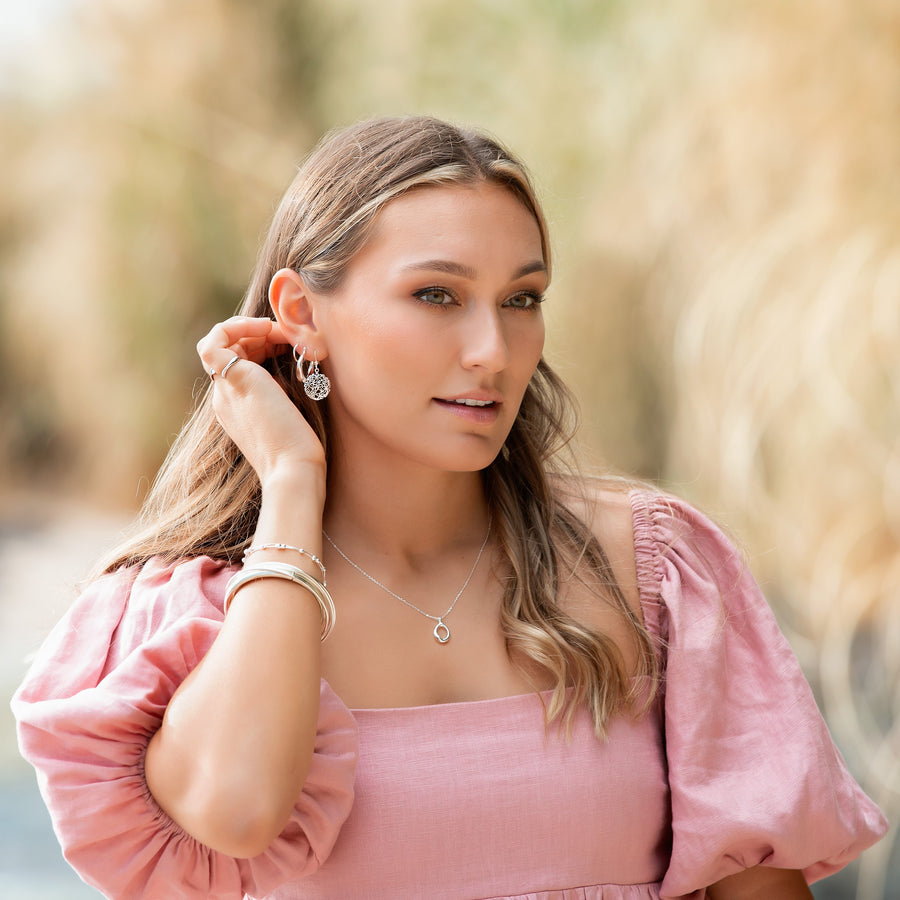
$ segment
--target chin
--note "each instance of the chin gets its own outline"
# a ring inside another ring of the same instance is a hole
[[[452,459],[446,461],[442,468],[448,471],[463,472],[479,472],[488,468],[497,458],[500,454],[501,447],[491,447],[490,449],[484,448],[482,452],[459,455]]]

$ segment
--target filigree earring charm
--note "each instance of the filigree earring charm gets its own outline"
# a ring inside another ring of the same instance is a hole
[[[313,361],[308,368],[306,377],[303,383],[305,393],[313,400],[320,401],[324,399],[329,395],[330,389],[330,381],[324,373],[320,372],[316,354]]]
[[[304,346],[298,355],[296,345],[293,349],[296,362],[297,375],[304,387],[304,392],[313,400],[320,401],[326,398],[330,391],[330,380],[320,371],[316,353],[313,361],[308,364],[307,373],[303,373],[303,364],[306,350]]]

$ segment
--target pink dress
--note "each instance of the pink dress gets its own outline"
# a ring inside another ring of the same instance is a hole
[[[579,715],[570,743],[544,727],[539,695],[411,708],[349,710],[323,681],[317,745],[310,775],[286,829],[264,854],[249,860],[231,859],[196,842],[160,810],[147,789],[142,767],[144,751],[175,688],[208,650],[220,627],[223,587],[231,571],[206,558],[107,576],[89,587],[48,639],[13,701],[23,753],[34,765],[64,853],[82,877],[112,898],[269,898],[273,900],[484,900],[638,900],[702,896],[705,885],[755,864],[803,870],[810,881],[837,871],[886,831],[886,820],[845,770],[795,659],[739,555],[715,527],[684,503],[641,491],[632,496],[639,587],[646,624],[660,638],[665,687],[648,715],[614,720],[606,744],[595,739],[587,713]]]

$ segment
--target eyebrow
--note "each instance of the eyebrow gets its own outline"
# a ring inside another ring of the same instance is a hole
[[[432,259],[405,265],[401,271],[433,271],[442,272],[472,280],[477,279],[477,273],[475,269],[460,263],[448,260]],[[513,275],[511,280],[515,280],[537,272],[547,273],[546,264],[541,260],[535,260],[520,267]]]

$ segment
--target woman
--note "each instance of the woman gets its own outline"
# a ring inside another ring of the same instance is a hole
[[[136,536],[117,552],[45,645],[15,700],[23,752],[36,765],[67,856],[84,878],[112,897],[432,898],[673,897],[810,896],[805,882],[839,869],[883,833],[884,819],[845,771],[790,651],[735,550],[707,520],[671,497],[563,475],[555,452],[566,442],[567,394],[541,356],[544,331],[540,305],[551,274],[545,222],[522,166],[492,140],[425,117],[369,121],[333,135],[315,150],[281,202],[240,315],[217,326],[197,345],[211,387],[159,476]]]

